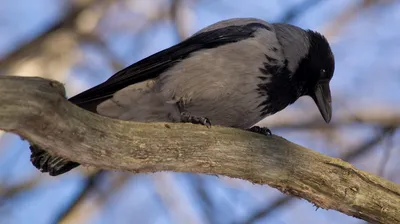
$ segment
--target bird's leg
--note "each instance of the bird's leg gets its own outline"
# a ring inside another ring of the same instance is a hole
[[[189,123],[198,124],[204,125],[209,128],[211,127],[211,123],[209,119],[205,117],[202,117],[193,115],[189,112],[185,111],[184,106],[184,104],[181,99],[180,101],[177,102],[177,106],[180,113],[180,116],[181,122],[185,123]]]
[[[180,113],[181,117],[181,122],[186,123],[200,124],[204,125],[209,128],[211,127],[211,123],[209,119],[205,117],[194,116],[192,115],[188,112],[182,112]]]
[[[272,135],[272,132],[270,131],[271,130],[265,127],[254,126],[246,130],[253,132],[268,136]]]

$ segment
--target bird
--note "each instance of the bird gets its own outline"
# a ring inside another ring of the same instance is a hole
[[[308,96],[312,98],[326,123],[330,122],[332,115],[332,105],[330,83],[334,73],[335,65],[334,56],[328,41],[321,33],[286,23],[271,23],[255,18],[235,18],[220,21],[204,28],[177,44],[143,59],[119,71],[104,82],[70,98],[70,102],[86,110],[107,117],[130,121],[145,122],[184,122],[208,126],[216,125],[243,129],[269,136],[272,132],[266,127],[253,126],[259,121],[282,110],[302,96]],[[47,172],[53,177],[69,171],[81,164],[48,153],[35,145],[31,145],[31,163],[42,172]]]

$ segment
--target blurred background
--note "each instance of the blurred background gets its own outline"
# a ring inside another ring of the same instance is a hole
[[[336,72],[331,84],[333,95],[334,116],[330,125],[325,124],[312,100],[305,97],[281,112],[263,121],[274,133],[297,143],[334,157],[338,157],[350,162],[359,168],[400,183],[400,132],[396,131],[400,123],[400,1],[390,0],[246,0],[57,0],[0,0],[0,75],[39,76],[57,80],[65,84],[69,97],[105,80],[118,70],[158,51],[175,44],[202,28],[223,19],[238,17],[254,17],[273,22],[285,22],[324,33],[331,43],[336,60]],[[239,224],[266,223],[282,224],[301,223],[365,223],[359,220],[334,211],[318,210],[310,203],[300,199],[287,196],[272,188],[230,178],[184,173],[165,172],[134,175],[129,173],[100,171],[85,166],[58,177],[51,177],[34,169],[29,160],[30,153],[27,142],[21,140],[18,136],[0,132],[0,223],[158,223],[235,223]]]

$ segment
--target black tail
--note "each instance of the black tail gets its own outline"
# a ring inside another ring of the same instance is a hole
[[[47,152],[38,148],[37,146],[33,145],[30,146],[31,154],[31,158],[30,156],[31,162],[32,164],[43,173],[47,173],[47,172],[52,176],[56,176],[64,173],[69,171],[74,168],[80,165],[80,164],[75,162],[69,161],[63,158],[51,155]]]

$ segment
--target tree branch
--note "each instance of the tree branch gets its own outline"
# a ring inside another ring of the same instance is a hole
[[[390,135],[394,132],[395,128],[385,127],[379,135],[373,137],[372,139],[368,140],[361,145],[356,147],[355,149],[348,150],[345,155],[341,155],[341,159],[345,161],[350,161],[368,153],[377,145],[388,135]],[[294,197],[284,196],[277,199],[268,205],[257,211],[249,217],[244,221],[239,223],[250,224],[255,223],[261,219],[269,215],[276,210],[281,207],[288,204],[293,201]]]
[[[156,123],[140,123],[111,119],[88,112],[66,101],[63,87],[60,83],[40,78],[0,77],[0,126],[3,130],[15,133],[53,154],[67,158],[85,165],[91,165],[102,169],[125,170],[137,173],[164,171],[188,172],[223,175],[247,180],[259,184],[267,184],[285,193],[303,198],[324,209],[333,209],[374,223],[400,223],[400,186],[381,178],[355,168],[342,160],[329,157],[290,142],[278,136],[268,137],[237,129],[214,126],[210,129],[199,125]]]

